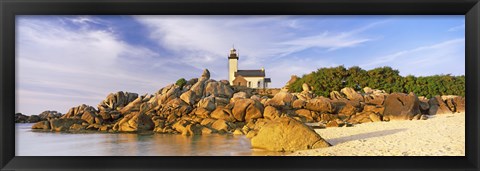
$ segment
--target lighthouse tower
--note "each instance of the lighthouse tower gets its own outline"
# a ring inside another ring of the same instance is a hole
[[[234,75],[238,70],[238,61],[239,57],[237,53],[235,48],[232,47],[232,48],[228,57],[229,71],[229,79],[230,85],[233,85],[233,80],[235,79],[235,75]]]

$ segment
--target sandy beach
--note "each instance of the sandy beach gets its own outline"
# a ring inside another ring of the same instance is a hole
[[[457,113],[455,114],[447,114],[430,116],[428,120],[414,120],[382,122],[367,123],[356,125],[352,127],[340,127],[321,129],[315,129],[316,132],[333,145],[333,146],[326,148],[298,151],[288,155],[301,156],[465,156],[465,113]]]

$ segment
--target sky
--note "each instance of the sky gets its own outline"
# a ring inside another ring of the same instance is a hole
[[[463,15],[447,16],[333,16],[329,15],[317,16],[141,16],[23,16],[16,17],[16,111],[27,115],[38,114],[46,110],[55,110],[64,114],[72,107],[84,104],[96,107],[109,93],[120,91],[134,92],[140,95],[152,94],[161,88],[181,78],[189,79],[200,77],[204,68],[209,69],[212,79],[219,80],[228,79],[228,54],[233,44],[239,53],[239,69],[256,69],[265,68],[267,77],[272,79],[271,87],[282,87],[294,75],[302,76],[323,67],[335,67],[341,65],[346,67],[357,66],[367,70],[384,66],[389,66],[400,71],[400,75],[425,76],[439,74],[465,75],[465,20]]]

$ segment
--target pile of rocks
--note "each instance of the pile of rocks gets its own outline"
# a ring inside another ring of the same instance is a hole
[[[84,104],[70,109],[66,114],[59,118],[52,117],[48,120],[36,123],[32,128],[53,131],[87,131],[120,132],[141,132],[150,131],[165,134],[199,135],[217,133],[242,134],[252,139],[252,146],[276,151],[287,151],[326,147],[330,145],[304,123],[318,123],[327,127],[342,126],[370,122],[411,119],[426,119],[426,115],[446,113],[461,112],[465,110],[465,98],[456,96],[437,96],[430,99],[419,98],[414,94],[393,93],[389,94],[383,91],[364,88],[365,93],[359,93],[350,88],[344,88],[340,92],[334,91],[330,93],[330,98],[314,95],[308,85],[303,84],[303,92],[297,93],[290,93],[286,91],[279,92],[272,98],[257,95],[251,90],[234,88],[225,80],[217,81],[210,78],[210,73],[205,69],[201,77],[188,80],[186,84],[182,86],[171,84],[150,95],[146,94],[141,96],[135,93],[125,92],[110,93],[96,108]]]
[[[51,111],[47,110],[38,115],[32,115],[28,116],[21,113],[16,113],[15,116],[15,123],[36,123],[42,121],[46,121],[50,119],[59,118],[63,115],[62,114],[57,112],[58,111]]]

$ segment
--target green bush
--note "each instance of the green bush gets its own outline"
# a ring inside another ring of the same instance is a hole
[[[315,94],[328,97],[331,91],[338,91],[345,87],[351,87],[360,92],[363,87],[371,87],[369,88],[384,90],[389,93],[396,92],[401,92],[406,93],[413,92],[418,96],[423,96],[430,98],[436,95],[454,95],[465,96],[465,76],[437,75],[422,77],[417,77],[410,75],[403,77],[399,75],[399,71],[395,70],[390,67],[381,67],[366,71],[357,66],[354,66],[347,69],[343,66],[336,66],[338,67],[321,68],[309,74],[303,75],[300,79],[289,85],[289,90],[292,92],[298,92],[302,91],[302,84],[306,83],[312,86]]]
[[[181,78],[176,81],[176,85],[180,86],[178,87],[183,87],[187,82],[184,78]]]

